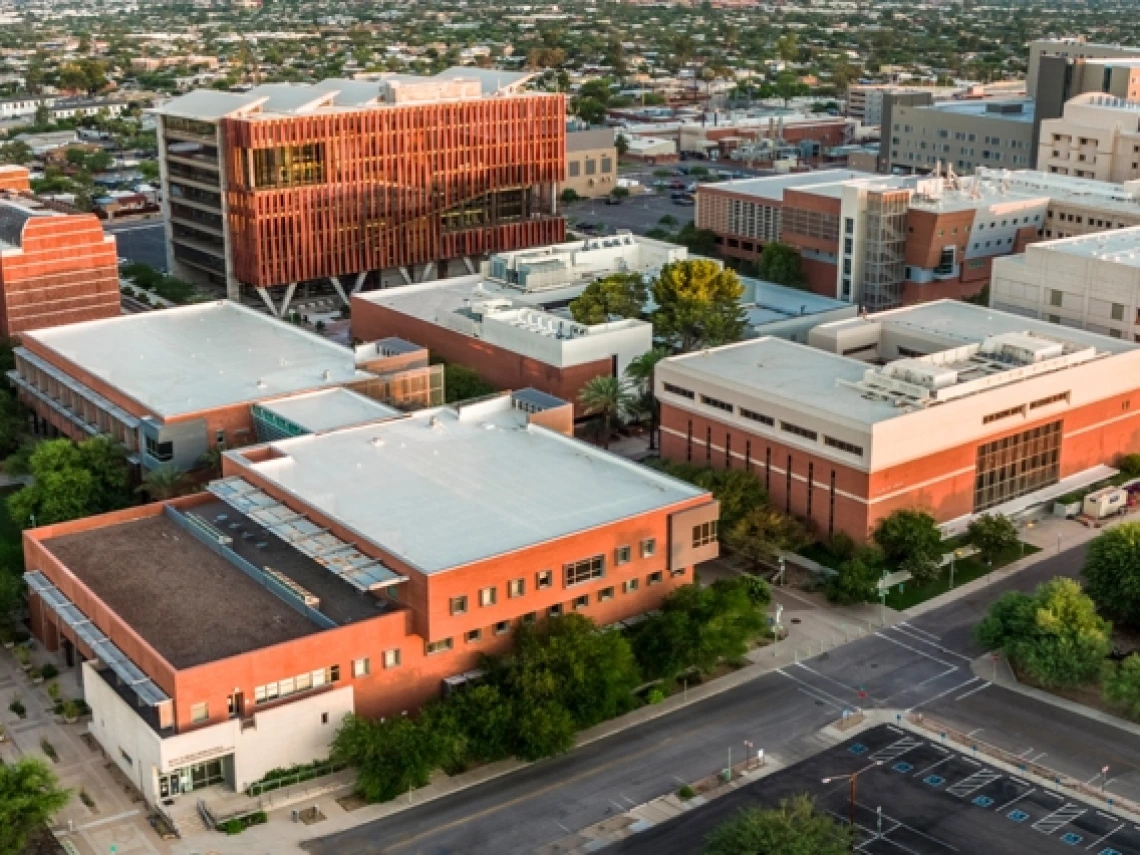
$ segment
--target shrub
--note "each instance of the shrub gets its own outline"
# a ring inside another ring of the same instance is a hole
[[[696,794],[690,785],[683,785],[676,793],[677,797],[683,800],[688,800],[694,798]]]
[[[561,193],[560,198],[563,203],[570,203],[577,202],[581,198],[573,188],[565,188]]]
[[[58,668],[50,663],[46,663],[40,670],[41,675],[46,679],[52,679],[59,674]]]
[[[9,704],[9,710],[20,718],[24,718],[26,714],[26,707],[18,697],[15,697]]]
[[[226,821],[218,826],[219,830],[228,835],[236,835],[241,833],[246,827],[242,820],[234,818]]]
[[[1003,515],[994,515],[986,513],[970,522],[967,531],[970,543],[977,548],[982,558],[989,564],[1000,554],[1018,543],[1018,532],[1013,523]]]
[[[646,702],[650,705],[658,704],[664,701],[665,697],[664,691],[655,687],[648,692],[646,698]]]
[[[1121,456],[1116,463],[1116,467],[1120,470],[1121,473],[1129,477],[1136,477],[1140,476],[1140,454],[1135,453]]]
[[[1106,701],[1121,710],[1123,714],[1132,719],[1140,719],[1140,655],[1133,654],[1118,663],[1105,662],[1102,672],[1102,694]]]

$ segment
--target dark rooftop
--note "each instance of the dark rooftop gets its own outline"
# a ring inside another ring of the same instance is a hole
[[[183,669],[317,633],[320,628],[197,540],[165,515],[161,515],[48,539],[43,545],[175,668]]]

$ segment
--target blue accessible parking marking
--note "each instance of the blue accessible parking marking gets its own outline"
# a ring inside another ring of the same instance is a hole
[[[1070,845],[1076,845],[1084,838],[1080,835],[1071,832],[1062,836],[1060,839],[1063,843]]]
[[[1097,855],[1124,855],[1120,851],[1111,848],[1107,848],[1103,850]]]
[[[977,805],[983,808],[989,808],[994,803],[994,799],[984,796],[979,796],[973,799],[973,804]]]
[[[913,765],[902,761],[900,761],[892,766],[893,770],[900,773],[907,773],[913,769]]]
[[[931,775],[923,779],[924,783],[933,787],[939,787],[944,783],[945,779],[936,775]]]
[[[858,755],[864,754],[868,750],[866,746],[860,743],[856,743],[849,746],[848,751],[853,754]]]
[[[1030,817],[1028,814],[1019,810],[1013,810],[1006,816],[1013,821],[1019,823],[1023,822]]]

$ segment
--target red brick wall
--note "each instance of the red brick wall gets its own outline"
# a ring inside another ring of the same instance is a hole
[[[121,315],[116,246],[114,240],[106,240],[100,222],[92,215],[35,217],[24,225],[21,251],[0,255],[0,334],[11,336],[32,330]]]
[[[388,336],[399,336],[427,348],[432,353],[451,363],[471,368],[499,388],[511,390],[532,387],[556,396],[575,405],[577,417],[583,415],[577,403],[580,390],[595,376],[610,376],[613,372],[612,360],[604,359],[562,369],[388,308],[366,299],[354,297],[352,303],[352,337],[368,342]]]

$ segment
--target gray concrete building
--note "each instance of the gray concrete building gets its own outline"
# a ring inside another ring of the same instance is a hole
[[[937,164],[950,165],[960,174],[972,174],[977,167],[1027,169],[1033,164],[1034,103],[1027,100],[977,100],[931,103],[928,95],[925,103],[901,103],[909,95],[890,99],[889,124],[884,120],[879,160],[881,172],[922,173],[932,171]]]

